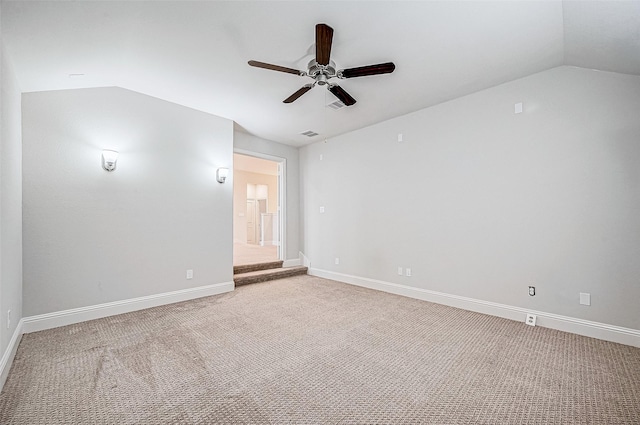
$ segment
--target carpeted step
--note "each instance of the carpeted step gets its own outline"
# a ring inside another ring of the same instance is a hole
[[[253,271],[234,275],[235,286],[239,286],[253,283],[257,283],[299,275],[307,274],[308,267],[303,266],[295,266],[291,267]]]
[[[281,268],[283,264],[283,261],[275,261],[259,263],[240,265],[234,266],[233,271],[235,275],[240,274],[262,270]]]

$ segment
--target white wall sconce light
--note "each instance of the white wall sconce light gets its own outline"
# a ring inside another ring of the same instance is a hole
[[[224,167],[221,167],[217,169],[216,174],[216,178],[219,183],[225,183],[225,181],[228,175],[229,169]]]
[[[105,171],[111,172],[115,170],[118,157],[119,153],[117,151],[109,150],[102,150],[102,166]]]

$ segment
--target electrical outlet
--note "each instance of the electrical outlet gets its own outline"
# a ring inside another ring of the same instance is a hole
[[[535,287],[533,286],[529,286],[529,295],[531,296],[535,296]]]
[[[402,267],[398,267],[397,271],[398,275],[402,276],[403,274],[403,269]]]
[[[186,271],[186,279],[193,279],[193,270],[190,269]]]
[[[326,207],[322,206],[319,208],[320,212],[320,213],[324,213],[325,212],[325,208]]]
[[[525,323],[528,325],[532,326],[536,326],[536,324],[537,316],[533,314],[527,314],[526,321]]]
[[[411,268],[406,268],[405,270],[405,274],[407,277],[411,277],[412,275],[412,273]]]
[[[340,264],[340,260],[337,256],[335,259],[335,264],[338,265]]]
[[[11,310],[8,310],[7,313],[7,326],[6,324],[7,329],[10,329],[11,317]]]

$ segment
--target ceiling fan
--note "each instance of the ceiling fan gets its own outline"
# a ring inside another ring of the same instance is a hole
[[[348,106],[355,104],[356,100],[341,87],[329,81],[334,78],[343,79],[366,76],[390,73],[395,70],[395,64],[391,62],[352,68],[336,70],[336,65],[330,58],[333,34],[333,29],[324,23],[316,24],[316,57],[309,62],[306,71],[301,71],[291,68],[271,64],[252,60],[248,62],[250,66],[288,73],[304,77],[309,77],[315,81],[304,86],[283,101],[285,103],[292,103],[316,85],[325,86],[343,103]]]

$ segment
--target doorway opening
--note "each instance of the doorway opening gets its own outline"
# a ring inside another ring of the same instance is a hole
[[[233,239],[233,266],[284,260],[284,192],[284,183],[285,159],[259,154],[236,150],[234,154]]]

